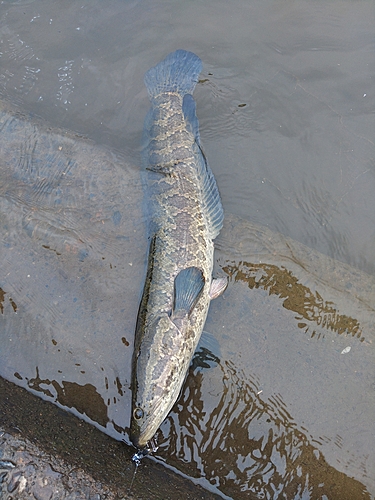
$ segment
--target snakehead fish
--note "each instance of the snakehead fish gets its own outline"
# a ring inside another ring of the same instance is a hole
[[[132,392],[131,442],[140,450],[147,450],[147,444],[168,414],[178,397],[191,360],[202,333],[211,299],[220,295],[226,287],[228,281],[224,278],[212,279],[214,246],[213,241],[223,225],[223,211],[216,181],[201,149],[195,103],[192,94],[201,71],[201,60],[193,53],[181,50],[177,50],[147,72],[144,79],[152,106],[145,120],[143,157],[147,184],[147,199],[150,209],[148,268],[137,320],[133,361]]]

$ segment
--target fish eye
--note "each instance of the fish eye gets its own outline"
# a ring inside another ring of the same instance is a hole
[[[134,418],[137,420],[141,419],[144,415],[144,413],[142,409],[138,407],[134,409],[133,414]]]

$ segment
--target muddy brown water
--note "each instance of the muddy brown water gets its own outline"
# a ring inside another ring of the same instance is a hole
[[[211,305],[204,338],[194,358],[180,398],[157,434],[159,448],[153,460],[179,472],[223,498],[374,498],[375,445],[372,422],[375,408],[374,339],[375,306],[374,251],[374,188],[372,95],[369,91],[373,21],[369,2],[300,2],[278,5],[237,2],[236,8],[176,4],[171,10],[165,2],[149,4],[110,1],[103,10],[98,2],[65,4],[33,2],[3,2],[0,12],[1,48],[0,90],[1,104],[0,165],[0,376],[94,425],[112,439],[118,465],[129,457],[130,367],[135,320],[144,276],[147,245],[139,167],[139,144],[148,102],[142,79],[144,72],[176,47],[193,50],[203,59],[204,69],[195,94],[203,145],[220,187],[226,216],[224,229],[217,241],[215,274],[229,277],[229,289]],[[90,441],[76,422],[78,433],[74,438],[83,448]],[[159,26],[169,26],[170,36],[162,40]],[[100,476],[86,463],[87,470],[100,482]],[[64,442],[64,433],[55,428],[55,435]],[[18,412],[27,416],[27,405]],[[172,491],[171,499],[183,495]],[[65,436],[68,450],[73,443]]]

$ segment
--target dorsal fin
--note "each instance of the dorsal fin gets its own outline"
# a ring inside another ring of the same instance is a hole
[[[194,135],[196,148],[195,155],[197,159],[198,176],[200,181],[200,185],[202,205],[208,224],[211,239],[214,239],[219,233],[223,224],[224,215],[219,192],[215,179],[206,159],[200,143],[198,120],[196,114],[196,105],[194,99],[190,94],[185,94],[183,101],[183,111],[187,129]]]

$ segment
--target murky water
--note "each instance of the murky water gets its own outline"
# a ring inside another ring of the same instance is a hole
[[[373,54],[374,11],[371,2],[238,2],[234,3],[106,2],[34,2],[1,2],[0,7],[0,90],[1,104],[0,191],[1,228],[0,265],[0,375],[86,418],[117,439],[127,440],[130,405],[130,365],[135,321],[142,285],[146,250],[139,169],[139,147],[148,101],[142,79],[144,72],[177,47],[195,51],[203,60],[204,68],[195,95],[203,145],[219,185],[226,214],[226,224],[217,243],[217,273],[231,278],[226,294],[212,303],[206,329],[208,333],[195,357],[181,397],[158,433],[159,458],[205,486],[231,498],[374,498],[375,440],[372,421],[375,409],[374,372],[375,283],[375,210]]]

